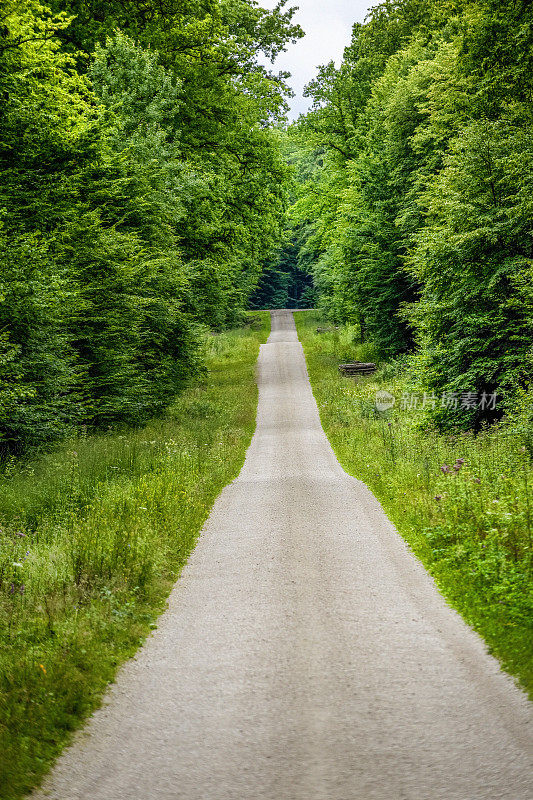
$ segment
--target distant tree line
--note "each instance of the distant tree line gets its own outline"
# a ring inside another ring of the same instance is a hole
[[[291,217],[304,233],[298,258],[312,265],[320,305],[333,320],[359,324],[362,336],[374,342],[381,356],[391,358],[410,351],[412,376],[422,390],[438,393],[499,393],[498,409],[437,407],[432,418],[443,426],[479,427],[526,397],[533,377],[533,3],[523,0],[389,0],[372,9],[365,23],[354,25],[352,40],[338,69],[332,62],[322,68],[307,90],[314,106],[290,132],[297,154],[299,186]]]
[[[281,245],[264,265],[256,288],[250,299],[250,307],[254,309],[313,308],[316,301],[316,294],[314,289],[311,268],[302,257],[302,231],[289,222],[285,225],[284,240]]]
[[[262,264],[282,240],[287,169],[275,125],[286,108],[286,75],[272,73],[258,62],[259,53],[272,57],[302,33],[282,3],[268,12],[249,0],[52,0],[46,6],[36,0],[5,0],[0,3],[0,451],[20,451],[55,440],[76,427],[139,423],[165,406],[185,381],[199,370],[199,325],[220,328],[238,320],[257,284]]]

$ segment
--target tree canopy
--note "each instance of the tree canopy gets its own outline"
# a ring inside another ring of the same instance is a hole
[[[415,384],[423,391],[498,393],[502,401],[497,409],[438,409],[433,416],[440,425],[475,427],[496,417],[530,386],[533,375],[532,335],[533,247],[532,227],[533,133],[532,95],[533,7],[524,0],[446,0],[437,4],[424,0],[388,0],[374,7],[363,25],[356,24],[341,65],[326,64],[306,89],[313,107],[289,132],[307,169],[301,171],[297,198],[291,210],[292,219],[307,230],[301,253],[313,252],[312,269],[321,307],[333,320],[359,324],[362,336],[372,340],[384,358],[412,352]]]
[[[239,320],[245,308],[319,305],[332,320],[358,325],[362,339],[371,340],[384,359],[409,352],[413,385],[427,392],[499,394],[502,402],[495,408],[439,408],[433,416],[438,425],[470,427],[493,421],[528,391],[532,376],[533,7],[525,0],[386,0],[372,8],[364,24],[355,24],[341,64],[324,64],[306,89],[312,109],[290,127],[285,122],[288,75],[263,65],[302,35],[285,0],[269,11],[250,0],[83,0],[3,0],[0,11],[0,450],[20,450],[50,442],[74,427],[139,423],[163,408],[186,381],[201,370],[200,326],[220,329]]]
[[[270,12],[247,0],[145,0],[51,0],[48,6],[34,0],[5,0],[0,9],[0,448],[20,450],[52,441],[74,427],[138,423],[165,406],[178,389],[201,368],[199,325],[219,328],[238,320],[257,284],[264,261],[281,243],[284,221],[287,169],[273,125],[283,118],[287,94],[286,77],[260,65],[259,53],[274,57],[291,41],[302,35],[282,1]]]

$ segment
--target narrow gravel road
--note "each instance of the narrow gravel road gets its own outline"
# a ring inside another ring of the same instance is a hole
[[[272,312],[272,333],[259,358],[260,397],[257,429],[240,476],[222,493],[156,631],[136,658],[123,668],[105,703],[61,759],[39,798],[67,800],[524,800],[533,800],[532,715],[525,697],[485,651],[482,643],[445,603],[364,485],[343,473],[322,430],[290,312]]]

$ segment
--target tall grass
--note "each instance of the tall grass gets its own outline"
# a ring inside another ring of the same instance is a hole
[[[373,355],[367,344],[362,354],[353,331],[314,332],[319,321],[313,312],[296,312],[297,329],[305,351],[311,381],[326,432],[344,469],[366,483],[380,500],[392,521],[437,581],[444,594],[482,636],[507,670],[519,678],[528,691],[533,692],[533,469],[530,450],[522,432],[504,424],[475,436],[467,433],[449,437],[421,424],[421,414],[415,409],[402,410],[399,404],[384,414],[376,410],[376,391],[386,390],[399,399],[405,388],[400,364],[382,365],[375,378],[353,379],[339,377],[337,363],[348,359],[367,360]]]
[[[255,367],[259,344],[268,336],[269,317],[263,312],[259,325],[206,338],[205,355],[208,370],[204,380],[181,394],[167,414],[139,430],[78,438],[28,464],[9,462],[0,478],[0,799],[16,800],[34,786],[74,729],[95,706],[118,665],[135,651],[154,624],[218,493],[239,471],[255,425],[256,402]]]

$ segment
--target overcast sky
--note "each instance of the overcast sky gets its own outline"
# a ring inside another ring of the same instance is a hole
[[[333,60],[339,65],[345,45],[349,44],[351,36],[351,29],[354,22],[362,22],[371,6],[376,4],[376,0],[310,0],[289,0],[288,6],[299,6],[295,19],[306,33],[306,37],[294,45],[289,45],[287,52],[280,55],[274,65],[276,69],[290,71],[292,75],[290,83],[296,95],[291,101],[291,117],[296,118],[299,114],[308,110],[309,100],[303,97],[303,87],[316,75],[316,67]],[[260,0],[260,5],[267,8],[274,8],[277,0]]]

